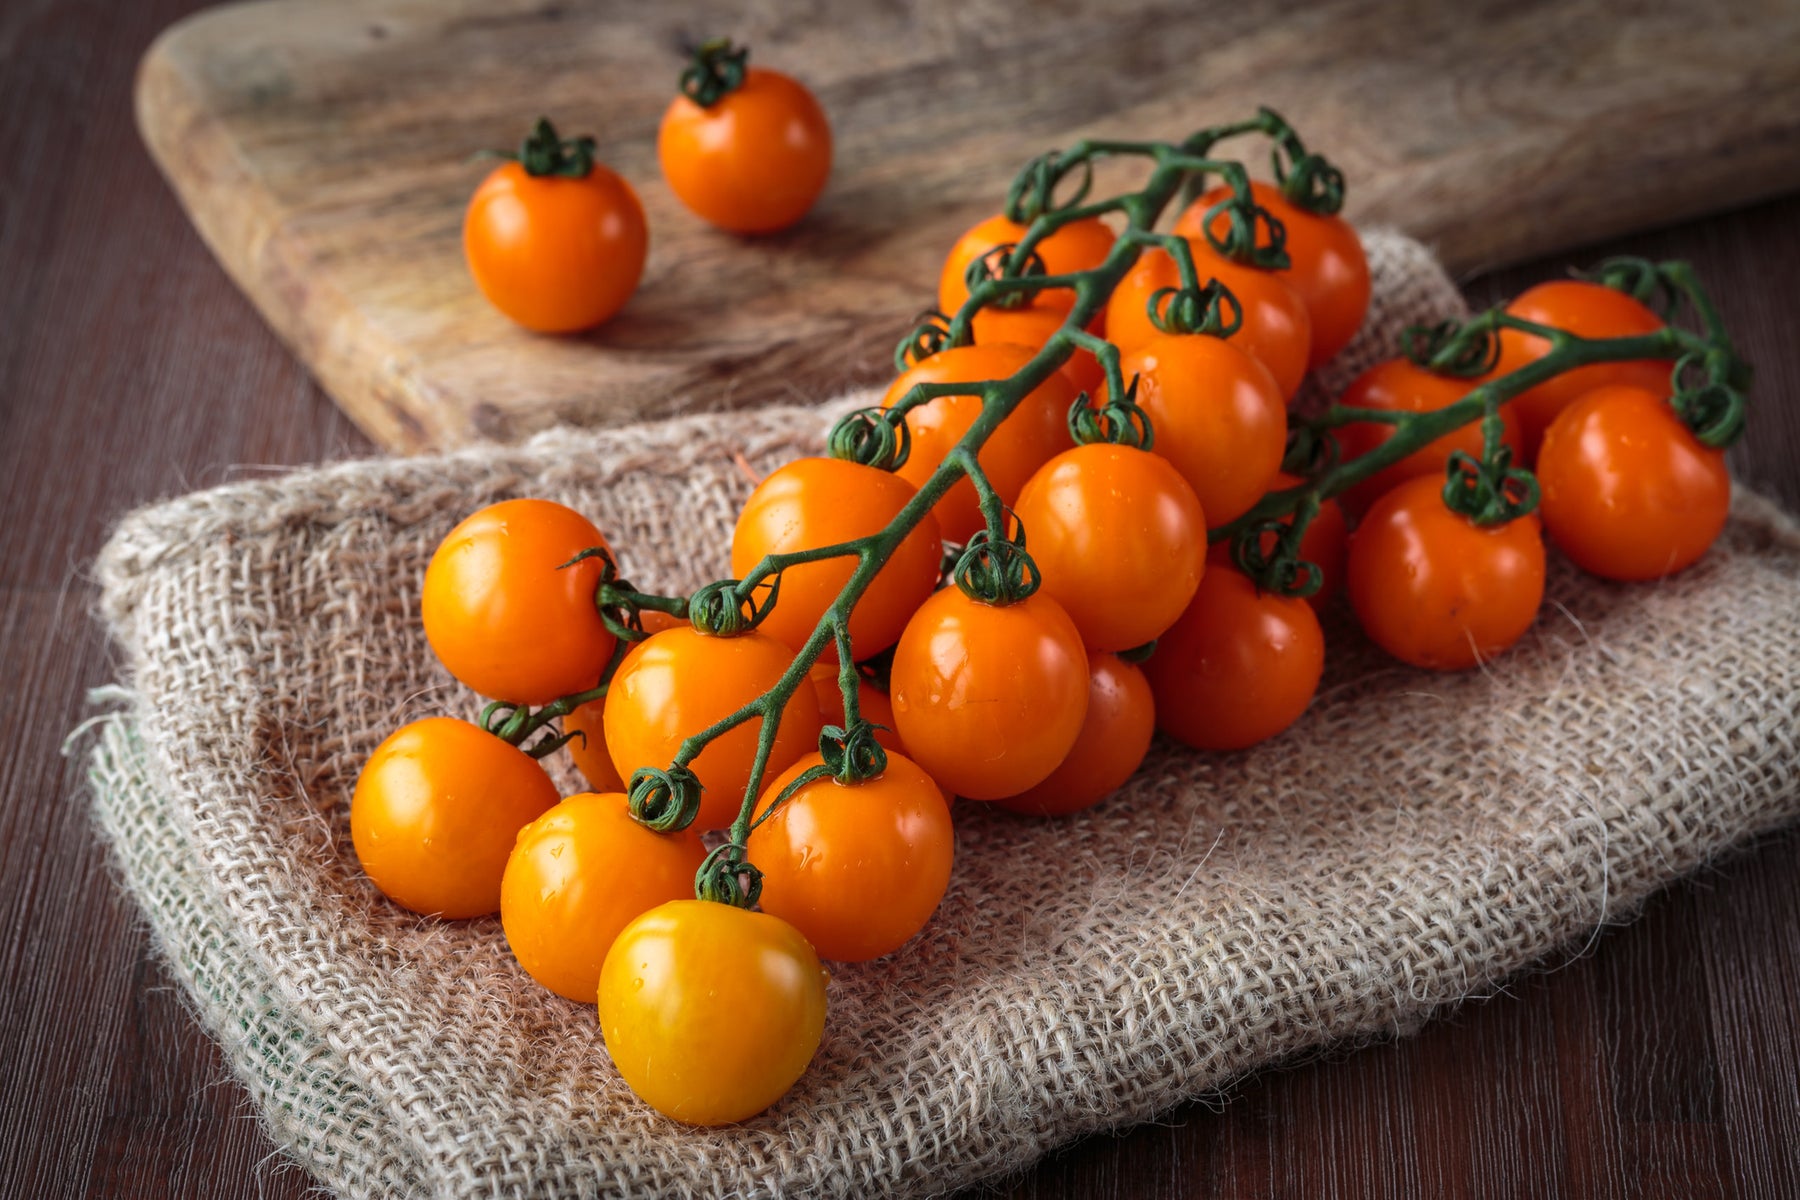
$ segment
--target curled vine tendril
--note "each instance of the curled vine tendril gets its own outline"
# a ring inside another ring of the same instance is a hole
[[[1172,335],[1203,334],[1224,338],[1232,337],[1241,329],[1244,317],[1241,301],[1223,284],[1214,278],[1198,289],[1165,287],[1154,292],[1147,302],[1148,315],[1153,326],[1161,332]]]
[[[969,598],[993,606],[1005,606],[1024,600],[1036,592],[1041,584],[1041,574],[1025,548],[1025,535],[1021,526],[1010,539],[995,541],[986,529],[979,530],[970,539],[953,569],[952,577],[957,587]]]
[[[747,909],[754,907],[759,901],[763,885],[763,873],[743,857],[745,847],[737,842],[726,842],[717,847],[707,855],[696,875],[696,894],[699,898]]]
[[[734,47],[728,38],[713,38],[702,42],[693,52],[690,63],[681,74],[679,84],[681,92],[701,108],[710,108],[726,95],[742,86],[747,70],[748,49]]]
[[[916,317],[913,324],[897,345],[894,357],[896,369],[903,373],[917,364],[950,347],[953,343],[949,318],[937,310],[928,310]]]
[[[776,602],[781,577],[777,575],[767,584],[768,592],[760,605],[739,593],[740,582],[736,580],[720,580],[704,585],[694,593],[689,602],[689,621],[697,631],[711,636],[734,637],[755,628]]]
[[[1416,365],[1437,374],[1470,379],[1488,374],[1498,366],[1501,350],[1500,339],[1491,322],[1483,317],[1466,322],[1448,319],[1429,325],[1409,325],[1400,336],[1403,355]]]
[[[1154,446],[1154,430],[1149,416],[1135,401],[1139,379],[1135,375],[1122,395],[1097,406],[1092,403],[1086,393],[1080,394],[1070,408],[1067,417],[1067,424],[1072,440],[1078,445],[1105,443],[1128,446],[1148,451]]]
[[[1047,276],[1047,269],[1042,257],[1034,248],[1022,262],[1015,262],[1016,243],[999,243],[970,262],[965,271],[965,284],[971,293],[991,279],[1025,279]],[[1028,306],[1036,294],[1033,290],[1017,289],[1003,292],[988,302],[990,307],[1009,309]]]
[[[703,788],[698,778],[689,767],[677,764],[666,768],[643,767],[633,772],[627,787],[628,810],[633,819],[656,832],[670,832],[685,829],[697,818],[700,808]]]
[[[1288,269],[1292,264],[1286,249],[1286,228],[1283,222],[1262,206],[1241,200],[1233,191],[1203,213],[1202,228],[1208,244],[1224,258],[1265,270],[1276,271]],[[1221,236],[1215,227],[1221,214],[1227,217],[1225,232]]]
[[[1336,465],[1341,457],[1341,446],[1331,431],[1309,422],[1295,422],[1289,427],[1281,468],[1283,472],[1309,479],[1322,475]]]
[[[1460,450],[1451,453],[1446,470],[1446,482],[1442,494],[1446,506],[1480,526],[1498,525],[1528,515],[1537,508],[1540,492],[1537,478],[1530,472],[1512,466],[1512,448],[1503,444],[1481,459]]]
[[[1234,565],[1262,590],[1286,597],[1303,598],[1315,594],[1323,584],[1323,575],[1319,566],[1300,557],[1298,547],[1305,527],[1297,515],[1292,519],[1269,518],[1242,528],[1231,538],[1230,551]]]
[[[1272,157],[1273,173],[1287,200],[1303,210],[1319,215],[1334,215],[1341,211],[1345,197],[1345,180],[1341,171],[1323,156],[1309,152],[1292,126],[1275,111],[1264,106],[1258,109],[1258,120],[1261,126],[1276,142]]]
[[[1070,169],[1059,151],[1051,151],[1034,158],[1016,175],[1009,188],[1003,211],[1004,215],[1015,224],[1028,225],[1040,215],[1062,211],[1078,206],[1088,196],[1092,183],[1092,163],[1086,159],[1080,160],[1081,179],[1071,194],[1058,201],[1054,194]]]
[[[910,431],[903,416],[896,416],[891,410],[878,407],[867,407],[849,412],[835,423],[828,437],[828,450],[831,457],[887,471],[897,470],[907,461],[911,450]]]

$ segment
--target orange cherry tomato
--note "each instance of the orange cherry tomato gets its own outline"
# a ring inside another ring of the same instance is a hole
[[[463,233],[465,256],[478,287],[492,304],[513,321],[540,333],[566,333],[592,328],[622,309],[637,287],[647,255],[647,226],[642,206],[628,182],[605,166],[595,162],[586,177],[532,176],[519,162],[507,162],[495,169],[477,189],[466,212]]]
[[[1588,338],[1612,338],[1652,333],[1664,327],[1662,320],[1649,308],[1626,294],[1600,284],[1576,280],[1556,280],[1528,289],[1505,307],[1509,314]],[[1558,414],[1581,396],[1610,383],[1638,387],[1665,398],[1671,394],[1671,363],[1655,359],[1583,365],[1537,385],[1508,402],[1518,416],[1523,464],[1534,464],[1546,430]],[[1548,340],[1518,331],[1501,330],[1501,354],[1494,375],[1505,375],[1549,353]]]
[[[644,913],[622,931],[604,961],[598,990],[598,1014],[608,1052],[624,1080],[641,1099],[666,1116],[694,1125],[715,1126],[746,1120],[780,1099],[802,1075],[822,1040],[827,1002],[827,975],[815,951],[793,927],[776,917],[703,900],[675,900]]]
[[[1286,407],[1276,383],[1263,365],[1231,342],[1207,335],[1164,336],[1126,355],[1121,363],[1124,380],[1138,379],[1136,402],[1149,417],[1154,431],[1153,452],[1172,463],[1195,492],[1207,521],[1215,528],[1240,516],[1265,495],[1284,458],[1287,423]]]
[[[1230,290],[1243,309],[1243,324],[1230,338],[1233,345],[1247,352],[1269,369],[1284,400],[1292,400],[1304,378],[1310,349],[1310,318],[1303,300],[1273,273],[1235,263],[1216,255],[1202,242],[1193,246],[1200,282],[1215,278]],[[1152,296],[1162,289],[1180,287],[1179,269],[1164,250],[1153,249],[1146,252],[1113,292],[1106,311],[1107,338],[1127,354],[1165,336],[1150,320],[1147,306]]]
[[[1155,726],[1155,710],[1150,686],[1141,669],[1110,654],[1091,654],[1091,671],[1086,716],[1074,747],[1049,777],[1024,793],[996,801],[1003,807],[1029,815],[1058,816],[1086,809],[1112,794],[1137,770],[1148,750]]]
[[[1401,356],[1378,363],[1354,380],[1339,401],[1343,406],[1402,412],[1429,412],[1441,410],[1464,398],[1480,381],[1436,374]],[[1380,496],[1404,480],[1423,475],[1443,481],[1451,454],[1460,450],[1480,460],[1485,447],[1480,418],[1436,440],[1346,492],[1343,498],[1355,512],[1366,511]],[[1386,443],[1395,433],[1394,426],[1372,422],[1360,422],[1341,427],[1336,433],[1344,460],[1358,457]],[[1519,448],[1518,418],[1509,404],[1500,409],[1507,445]]]
[[[603,728],[604,698],[581,705],[562,720],[563,732],[579,734],[565,744],[571,757],[592,791],[603,794],[626,791],[625,783],[619,776],[605,744]]]
[[[890,752],[904,753],[904,747],[896,731],[896,724],[890,697],[864,679],[859,679],[857,689],[859,706],[862,718],[873,726],[876,741]],[[836,663],[817,663],[809,673],[809,678],[816,692],[823,725],[843,728],[846,716]]]
[[[1071,444],[1067,429],[1067,414],[1077,395],[1065,376],[1057,372],[1026,397],[989,438],[976,457],[1004,502],[1013,503],[1027,480],[1045,462]],[[906,413],[911,445],[907,462],[895,473],[916,488],[922,487],[981,414],[979,394],[941,396]],[[890,408],[918,383],[984,382],[1009,378],[1034,356],[1035,350],[1015,345],[977,345],[944,350],[915,365],[890,384],[881,405]],[[943,539],[960,544],[984,525],[974,486],[966,479],[958,479],[933,508]]]
[[[1723,452],[1701,445],[1662,396],[1642,389],[1617,385],[1598,388],[1562,411],[1546,433],[1536,465],[1541,488],[1541,516],[1552,540],[1582,569],[1610,579],[1630,581],[1655,579],[1680,571],[1698,559],[1721,533],[1729,512],[1731,486]]]
[[[1251,186],[1255,201],[1283,223],[1291,266],[1274,274],[1304,300],[1310,318],[1309,367],[1315,369],[1330,361],[1350,342],[1362,324],[1371,296],[1371,277],[1364,249],[1354,227],[1338,216],[1311,213],[1290,202],[1277,184],[1255,180]],[[1210,189],[1183,212],[1172,232],[1202,242],[1204,213],[1231,194],[1228,186]],[[1222,212],[1214,221],[1214,232],[1223,238],[1230,221]]]
[[[731,565],[734,575],[743,579],[765,556],[829,546],[880,533],[917,494],[913,484],[891,472],[836,458],[813,457],[792,461],[765,478],[750,495],[739,515],[732,540]],[[936,519],[929,512],[901,543],[856,603],[848,622],[853,654],[859,660],[882,651],[897,640],[908,619],[935,587],[941,568],[942,546]],[[790,567],[781,575],[776,602],[757,629],[798,650],[813,633],[854,572],[857,558],[848,555]],[[835,661],[835,645],[828,643],[828,656]]]
[[[535,706],[597,685],[617,642],[602,621],[594,601],[603,570],[600,560],[590,558],[566,567],[581,551],[608,545],[593,524],[570,508],[542,499],[504,501],[479,510],[453,529],[438,547],[426,571],[420,612],[432,650],[455,677],[483,696]]]
[[[562,996],[583,1003],[594,1003],[603,961],[618,933],[635,918],[666,901],[690,898],[707,850],[692,829],[673,833],[654,832],[630,818],[626,796],[615,794],[582,793],[565,799],[519,831],[501,882],[500,913],[507,941],[516,959],[535,980]]]
[[[1096,442],[1071,449],[1050,460],[1026,483],[1014,510],[1042,579],[1042,591],[1057,600],[1075,624],[1088,648],[1106,651],[1130,649],[1154,639],[1180,616],[1196,590],[1204,567],[1207,529],[1205,512],[1188,483],[1168,460],[1137,448]]]
[[[979,310],[972,320],[972,338],[975,345],[1010,344],[1040,350],[1065,324],[1068,310],[1034,304],[1012,309],[990,307]],[[1077,392],[1095,393],[1104,380],[1104,369],[1091,351],[1078,346],[1061,369]]]
[[[1008,606],[992,606],[970,599],[954,586],[937,592],[919,610],[899,640],[893,661],[891,697],[900,735],[910,757],[953,794],[986,801],[1017,794],[1037,785],[1067,757],[1079,734],[1087,705],[1090,666],[1078,630],[1058,603],[1040,593]]]
[[[938,289],[940,311],[954,317],[970,295],[965,276],[971,264],[999,245],[1020,243],[1029,228],[996,214],[967,230],[954,245],[942,269]],[[1112,250],[1116,237],[1110,228],[1096,217],[1068,223],[1038,242],[1036,249],[1048,275],[1061,276],[1091,269],[1101,264]],[[1064,289],[1047,289],[1034,294],[1033,303],[1063,313],[1073,309],[1074,292]]]
[[[1344,510],[1336,498],[1324,501],[1301,537],[1300,558],[1319,567],[1322,576],[1321,587],[1306,599],[1316,612],[1322,611],[1342,587],[1347,557],[1348,525]],[[1278,474],[1269,491],[1285,490],[1303,483],[1301,477],[1283,472]],[[1265,535],[1265,550],[1273,550],[1274,535]],[[1283,521],[1291,524],[1291,516]]]
[[[1481,527],[1449,509],[1442,499],[1443,481],[1421,476],[1402,483],[1378,501],[1350,538],[1348,589],[1353,608],[1369,637],[1390,654],[1414,666],[1456,671],[1489,660],[1516,642],[1535,620],[1544,592],[1545,555],[1540,522],[1535,513],[1494,527]]]
[[[379,745],[360,774],[351,801],[352,842],[365,873],[386,896],[409,911],[465,919],[498,910],[502,876],[518,830],[557,803],[558,791],[538,763],[526,753],[467,721],[443,717],[418,720],[393,733]]]
[[[793,651],[780,640],[754,630],[732,637],[708,636],[686,625],[652,634],[625,656],[610,685],[602,715],[606,745],[621,779],[628,781],[640,767],[667,768],[684,740],[735,712],[773,687],[793,662]],[[748,786],[761,726],[754,717],[713,739],[688,765],[704,787],[699,815],[691,828],[703,831],[729,826],[739,813]],[[778,772],[815,747],[822,726],[814,689],[800,686],[785,705],[766,769]]]
[[[684,95],[676,96],[665,112],[658,135],[658,156],[669,187],[690,211],[722,229],[741,234],[762,234],[788,228],[808,212],[824,188],[832,164],[832,135],[827,117],[811,91],[794,79],[776,71],[750,66],[741,85],[706,108]]]
[[[848,786],[827,775],[803,785],[755,828],[747,842],[747,858],[763,872],[762,910],[790,923],[829,961],[867,961],[894,952],[925,926],[943,898],[952,869],[954,837],[948,804],[935,783],[916,763],[893,752],[882,775]],[[766,788],[758,806],[759,817],[805,770],[823,763],[815,753],[798,761]]]
[[[1278,735],[1300,718],[1315,694],[1323,669],[1324,642],[1317,616],[1304,601],[1264,592],[1228,562],[1214,558],[1189,609],[1161,639],[1144,668],[1154,695],[1158,728],[1198,749],[1220,751],[1243,749]]]

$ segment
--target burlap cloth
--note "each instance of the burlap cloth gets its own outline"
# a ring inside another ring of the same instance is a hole
[[[1655,586],[1609,586],[1555,565],[1544,615],[1523,643],[1489,668],[1446,677],[1396,666],[1336,621],[1325,681],[1311,710],[1290,732],[1246,754],[1204,755],[1159,741],[1127,790],[1077,818],[1044,823],[959,804],[956,870],[944,905],[923,935],[887,960],[835,969],[825,1041],[812,1068],[784,1102],[747,1125],[709,1132],[674,1125],[633,1100],[609,1064],[592,1009],[550,995],[511,962],[497,919],[446,924],[391,907],[360,875],[349,843],[348,799],[360,765],[382,736],[409,718],[478,706],[434,664],[418,623],[419,578],[434,544],[467,511],[507,496],[550,496],[596,518],[638,583],[685,589],[725,571],[733,511],[749,488],[732,454],[765,469],[820,445],[822,410],[789,408],[601,432],[551,432],[519,448],[479,448],[441,457],[347,463],[219,488],[131,514],[100,557],[104,618],[123,651],[127,691],[96,739],[91,771],[100,823],[174,973],[260,1108],[273,1137],[329,1187],[349,1196],[852,1196],[938,1192],[1019,1166],[1080,1133],[1137,1122],[1272,1060],[1337,1039],[1398,1030],[1625,915],[1651,891],[1800,807],[1800,534],[1764,501],[1742,494],[1720,543],[1693,569]],[[1394,236],[1370,237],[1378,298],[1368,334],[1324,380],[1328,389],[1388,346],[1399,324],[1459,311],[1456,294],[1422,249]]]

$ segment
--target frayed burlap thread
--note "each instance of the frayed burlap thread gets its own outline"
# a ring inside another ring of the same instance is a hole
[[[496,919],[451,924],[390,906],[358,872],[348,837],[348,801],[361,762],[385,734],[412,717],[479,708],[432,660],[418,622],[418,582],[433,546],[469,510],[505,496],[548,495],[594,516],[639,584],[684,590],[725,571],[730,526],[748,486],[737,456],[761,470],[814,450],[845,399],[824,409],[785,408],[595,432],[553,431],[517,448],[483,447],[431,458],[347,463],[219,488],[131,514],[102,554],[103,615],[125,656],[127,697],[97,736],[90,773],[101,826],[173,972],[281,1144],[327,1186],[349,1197],[918,1196],[1012,1170],[1079,1134],[1140,1121],[1263,1064],[1336,1040],[1398,1031],[1627,915],[1653,889],[1800,811],[1800,532],[1762,499],[1740,493],[1724,537],[1699,564],[1671,580],[1632,588],[1594,581],[1557,562],[1544,615],[1522,644],[1486,669],[1447,676],[1409,670],[1369,649],[1342,615],[1332,623],[1328,674],[1313,708],[1290,732],[1247,753],[1205,756],[1159,740],[1136,779],[1103,805],[1068,820],[1039,823],[959,803],[956,870],[943,907],[923,934],[887,960],[835,968],[827,1035],[811,1071],[775,1109],[739,1127],[702,1132],[670,1123],[634,1101],[610,1065],[591,1009],[546,993],[512,963]],[[1455,314],[1461,302],[1425,252],[1400,238],[1370,235],[1376,318],[1327,383],[1383,351],[1404,323]]]

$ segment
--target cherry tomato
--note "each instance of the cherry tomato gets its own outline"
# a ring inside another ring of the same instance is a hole
[[[592,328],[621,310],[638,285],[647,255],[647,227],[641,203],[625,179],[596,162],[584,178],[529,174],[519,162],[507,162],[491,172],[473,195],[465,217],[463,239],[466,260],[479,288],[491,303],[513,321],[540,333],[564,333]]]
[[[526,753],[467,721],[443,717],[418,720],[393,733],[378,746],[359,776],[350,805],[353,847],[366,874],[386,896],[409,911],[464,919],[491,913],[500,907],[501,878],[518,830],[557,803],[558,791],[538,763]]]
[[[1284,458],[1287,426],[1286,408],[1273,378],[1259,362],[1229,341],[1206,335],[1183,335],[1158,338],[1124,357],[1121,370],[1125,380],[1138,379],[1136,402],[1149,417],[1154,431],[1153,452],[1172,463],[1195,492],[1208,523],[1215,527],[1241,516],[1266,493]]]
[[[1317,617],[1304,601],[1264,592],[1226,560],[1214,558],[1190,607],[1158,643],[1145,668],[1154,696],[1158,728],[1199,750],[1227,751],[1246,748],[1282,733],[1304,713],[1317,689],[1323,670],[1324,641]]]
[[[605,955],[620,931],[638,916],[667,901],[689,898],[707,850],[692,829],[674,833],[657,833],[632,820],[624,794],[583,793],[565,799],[519,831],[502,879],[500,913],[508,943],[516,959],[535,980],[563,997],[593,1004]]]
[[[1068,310],[1037,304],[1011,309],[991,307],[980,309],[972,319],[972,338],[976,345],[1009,344],[1024,346],[1035,351],[1040,350],[1065,324]],[[1104,369],[1091,351],[1078,346],[1061,369],[1077,392],[1095,393],[1104,380]]]
[[[1155,713],[1150,686],[1141,669],[1110,654],[1092,654],[1086,716],[1074,747],[1049,777],[1024,793],[997,801],[1001,806],[1026,814],[1046,816],[1066,815],[1089,807],[1115,792],[1139,767],[1148,749],[1155,728]]]
[[[1582,569],[1614,580],[1648,580],[1672,574],[1695,562],[1720,534],[1729,513],[1731,486],[1723,452],[1701,445],[1659,394],[1627,386],[1606,386],[1589,393],[1561,412],[1546,433],[1538,458],[1542,518],[1552,540]]]
[[[848,786],[827,775],[803,785],[750,834],[746,857],[763,872],[762,910],[792,924],[826,960],[865,961],[892,953],[923,929],[943,898],[952,868],[954,835],[947,802],[932,779],[907,757],[892,752],[881,776]],[[804,771],[823,762],[815,753],[798,761],[766,788],[758,806],[759,816]]]
[[[739,234],[765,234],[790,227],[808,212],[826,185],[832,162],[832,135],[827,117],[812,92],[796,80],[778,71],[749,67],[741,84],[707,108],[679,94],[666,109],[658,135],[658,154],[665,180],[687,209],[718,227]]]
[[[597,558],[565,566],[584,550],[607,547],[594,525],[572,509],[546,500],[524,499],[497,503],[480,510],[455,527],[438,547],[426,571],[421,608],[424,628],[433,651],[455,677],[483,696],[536,706],[596,686],[617,641],[602,621],[594,602],[603,567]]]
[[[904,753],[904,747],[896,731],[896,723],[889,695],[866,681],[859,678],[857,691],[861,717],[874,726],[876,741],[890,752]],[[839,682],[837,663],[817,663],[808,674],[816,693],[823,724],[843,728],[846,714]]]
[[[563,732],[580,734],[566,743],[570,756],[593,792],[602,793],[624,792],[626,788],[613,763],[605,743],[603,728],[604,698],[581,705],[563,719]]]
[[[600,973],[598,1004],[601,1028],[611,1059],[635,1094],[664,1115],[693,1125],[716,1126],[747,1120],[780,1099],[803,1074],[823,1038],[828,977],[812,947],[791,925],[773,916],[702,900],[675,900],[651,910],[630,923],[616,938]]]
[[[1204,568],[1207,528],[1203,508],[1186,480],[1167,460],[1137,448],[1100,443],[1075,447],[1048,461],[1026,484],[1014,509],[1042,577],[1042,590],[1063,606],[1089,648],[1106,651],[1127,650],[1152,640],[1176,620],[1192,598]]]
[[[1251,186],[1255,201],[1283,223],[1291,266],[1274,274],[1304,300],[1310,318],[1309,367],[1315,369],[1330,361],[1350,342],[1362,324],[1371,296],[1371,277],[1363,246],[1354,228],[1339,216],[1310,213],[1288,200],[1277,184],[1255,180]],[[1230,188],[1221,186],[1208,191],[1185,210],[1172,231],[1197,241],[1205,241],[1202,222],[1207,210],[1230,195]],[[1230,220],[1223,212],[1214,221],[1214,232],[1223,238]]]
[[[1509,314],[1588,338],[1611,338],[1652,333],[1663,327],[1663,322],[1653,311],[1632,297],[1604,285],[1576,280],[1557,280],[1528,289],[1505,307]],[[1527,390],[1508,403],[1518,415],[1523,463],[1534,464],[1544,435],[1555,416],[1581,396],[1604,385],[1619,384],[1642,388],[1662,398],[1671,395],[1671,363],[1655,360],[1590,364],[1564,373]],[[1505,375],[1544,356],[1550,350],[1548,340],[1518,331],[1501,330],[1501,355],[1494,375]]]
[[[818,457],[791,461],[758,484],[739,514],[731,545],[732,573],[742,579],[766,556],[834,545],[882,532],[917,492],[913,485],[895,474],[850,461]],[[863,659],[893,645],[913,612],[933,590],[940,574],[942,550],[937,521],[929,512],[902,542],[856,603],[848,623],[854,657]],[[775,603],[758,628],[799,651],[854,573],[858,559],[849,555],[793,566],[782,573]]]
[[[1301,559],[1318,567],[1322,576],[1321,587],[1306,599],[1316,612],[1322,611],[1342,588],[1347,557],[1348,523],[1342,507],[1336,498],[1324,501],[1302,536],[1299,551]],[[1285,490],[1303,483],[1300,477],[1283,472],[1277,475],[1269,491]],[[1274,534],[1265,535],[1265,550],[1273,551]],[[1291,524],[1291,516],[1283,522]]]
[[[1403,412],[1435,412],[1459,401],[1481,382],[1437,374],[1401,357],[1379,362],[1353,381],[1339,401],[1344,406]],[[1345,493],[1344,498],[1355,512],[1366,511],[1381,495],[1406,479],[1424,475],[1443,481],[1451,454],[1459,449],[1479,459],[1484,451],[1484,437],[1479,419],[1439,438]],[[1392,425],[1363,421],[1339,428],[1337,435],[1344,460],[1360,456],[1389,441],[1395,431]],[[1509,404],[1499,412],[1505,428],[1504,442],[1517,449],[1519,445],[1518,418]]]
[[[892,699],[900,736],[911,758],[953,794],[983,801],[1017,794],[1037,785],[1062,762],[1074,745],[1085,717],[1089,679],[1088,659],[1077,629],[1059,604],[1041,593],[1007,606],[992,606],[970,599],[953,586],[936,593],[917,612],[898,643],[892,666]]]
[[[616,770],[625,781],[640,767],[667,768],[684,740],[742,708],[773,687],[793,662],[793,651],[778,639],[754,630],[732,637],[708,636],[687,626],[661,631],[640,642],[622,661],[608,691],[603,712],[605,740]],[[761,726],[753,717],[709,742],[689,765],[704,789],[699,816],[692,827],[699,832],[727,826],[737,817],[748,786]],[[800,686],[785,705],[766,769],[778,772],[815,747],[822,726],[814,689]]]
[[[1366,633],[1386,651],[1412,665],[1443,670],[1464,669],[1490,659],[1516,642],[1534,622],[1544,594],[1545,556],[1540,522],[1535,513],[1498,526],[1482,528],[1449,509],[1442,499],[1443,481],[1421,476],[1401,484],[1378,501],[1351,537],[1347,584],[1352,605]]]
[[[969,297],[965,274],[973,262],[1000,245],[1020,243],[1029,228],[1000,215],[994,215],[966,231],[953,246],[941,272],[938,291],[940,311],[953,317]],[[1091,269],[1101,264],[1112,250],[1116,238],[1111,229],[1097,218],[1087,218],[1062,226],[1035,246],[1048,275],[1061,276]],[[1066,289],[1046,289],[1035,294],[1032,303],[1065,313],[1073,309],[1074,292]]]
[[[977,457],[997,493],[1008,505],[1014,502],[1025,483],[1041,465],[1070,444],[1066,416],[1077,395],[1064,376],[1058,372],[1025,397],[985,443]],[[909,458],[896,473],[915,488],[921,488],[982,413],[979,394],[942,396],[909,411],[906,418],[911,440]],[[1018,371],[1036,352],[1026,347],[1010,345],[972,346],[946,349],[913,366],[890,385],[881,404],[890,408],[918,383],[981,382],[1006,379]],[[933,508],[943,539],[962,544],[984,524],[974,486],[966,479],[958,479]]]
[[[1240,265],[1216,255],[1203,242],[1195,245],[1194,253],[1201,283],[1213,278],[1224,284],[1243,307],[1243,324],[1231,337],[1232,345],[1247,352],[1268,368],[1284,400],[1292,400],[1304,378],[1310,349],[1310,320],[1303,300],[1273,273]],[[1147,304],[1156,291],[1180,286],[1179,268],[1164,250],[1146,251],[1111,296],[1106,312],[1107,338],[1127,354],[1165,336],[1149,319]]]

